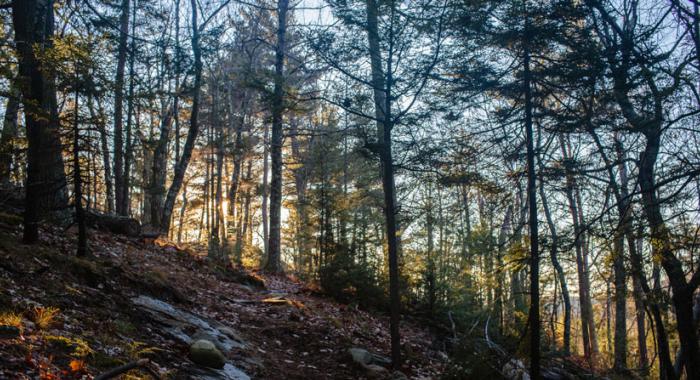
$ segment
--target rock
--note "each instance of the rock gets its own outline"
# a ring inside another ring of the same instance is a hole
[[[519,360],[515,359],[511,359],[511,360],[503,366],[502,372],[505,378],[509,380],[531,380],[527,369],[523,363]]]
[[[577,378],[577,377],[561,368],[555,368],[549,368],[543,369],[541,375],[543,380],[572,380]]]
[[[164,326],[163,330],[173,337],[187,344],[192,344],[192,342],[201,339],[210,341],[223,352],[226,353],[235,348],[244,348],[245,346],[240,337],[231,329],[214,320],[208,320],[189,312],[176,308],[170,304],[144,295],[132,299],[133,303],[148,313],[155,321]]]
[[[353,361],[363,366],[373,364],[386,367],[391,365],[391,360],[384,356],[370,352],[364,349],[355,347],[348,350],[348,351],[352,357]]]
[[[191,370],[186,378],[194,380],[250,380],[250,377],[245,373],[236,367],[229,363],[226,363],[222,369],[218,370],[207,368],[196,368]]]
[[[20,331],[18,327],[6,325],[2,325],[1,327],[0,325],[0,339],[14,339],[19,337],[20,335]]]
[[[391,375],[391,380],[408,380],[408,378],[405,374],[400,371],[396,370],[398,371],[393,371]]]
[[[211,341],[201,339],[194,342],[190,347],[190,357],[192,361],[199,365],[212,368],[222,369],[225,365],[225,357],[216,347]]]
[[[378,365],[372,364],[368,365],[366,365],[365,368],[367,372],[367,376],[373,379],[377,379],[385,377],[388,373],[387,369]]]
[[[222,370],[225,379],[236,380],[250,380],[250,377],[239,369],[232,365],[227,363]]]
[[[226,363],[222,369],[216,369],[204,367],[196,367],[188,369],[186,378],[193,380],[250,380],[250,377],[244,372],[230,363]]]
[[[361,348],[350,348],[348,351],[352,357],[352,360],[356,363],[364,367],[372,363],[372,354],[368,351]]]
[[[131,237],[138,237],[141,232],[141,223],[136,219],[128,217],[109,214],[104,214],[90,211],[86,213],[86,221],[87,225],[94,227],[98,229],[108,231],[117,234],[125,235]]]
[[[392,360],[387,357],[378,354],[372,353],[371,352],[372,358],[372,363],[375,364],[382,366],[391,366],[391,361]]]

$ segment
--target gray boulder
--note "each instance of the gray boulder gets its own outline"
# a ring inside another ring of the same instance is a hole
[[[194,342],[190,347],[190,357],[193,362],[201,366],[220,369],[225,367],[226,361],[224,356],[211,341],[201,339]]]
[[[353,361],[358,364],[364,367],[365,366],[372,364],[372,354],[368,351],[361,348],[350,348],[348,351],[351,356]]]

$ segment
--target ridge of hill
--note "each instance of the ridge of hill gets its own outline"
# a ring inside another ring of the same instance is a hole
[[[4,214],[0,226],[0,327],[0,379],[92,379],[125,365],[135,367],[122,378],[225,379],[323,379],[404,378],[425,379],[438,377],[448,359],[444,353],[431,347],[432,336],[426,329],[408,321],[402,323],[402,341],[406,360],[400,372],[391,372],[384,360],[389,351],[388,317],[341,304],[323,296],[315,289],[289,276],[272,276],[231,268],[222,268],[203,258],[200,252],[160,240],[140,240],[91,230],[92,257],[75,258],[74,232],[53,227],[43,227],[40,245],[21,245],[19,218]],[[226,366],[221,370],[206,369],[190,361],[190,344],[199,339],[213,340],[225,356]],[[358,364],[350,348],[360,353],[369,352],[376,360],[371,364]]]

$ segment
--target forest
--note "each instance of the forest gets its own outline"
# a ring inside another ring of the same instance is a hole
[[[0,378],[17,379],[552,379],[700,379],[700,0],[0,0],[0,319]]]

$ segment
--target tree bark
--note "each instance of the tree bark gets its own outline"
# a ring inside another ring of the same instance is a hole
[[[190,125],[181,157],[177,164],[172,182],[167,194],[161,218],[161,231],[167,235],[170,227],[172,213],[176,198],[182,186],[186,170],[190,161],[199,130],[198,118],[202,75],[202,65],[201,52],[199,44],[199,28],[197,24],[197,0],[191,0],[192,16],[192,47],[194,58],[194,76],[193,91],[192,108],[190,116]]]
[[[84,257],[88,255],[86,220],[82,202],[83,195],[82,192],[82,183],[80,163],[80,141],[79,118],[79,98],[78,91],[76,86],[74,102],[73,145],[73,168],[74,202],[76,217],[76,221],[78,228],[77,257]]]
[[[123,110],[124,74],[127,56],[127,43],[130,12],[130,0],[122,0],[121,6],[120,25],[119,41],[116,73],[114,87],[114,95],[115,99],[114,110],[114,177],[116,201],[116,211],[118,215],[126,216],[126,205],[124,197],[125,193],[124,173]]]
[[[536,183],[536,176],[534,142],[534,138],[532,114],[533,110],[532,99],[531,82],[528,19],[526,23],[524,35],[524,74],[523,72],[525,103],[525,128],[527,151],[527,186],[530,244],[530,309],[529,313],[530,349],[530,378],[536,380],[540,379],[540,336],[541,324],[539,312],[539,246]]]
[[[693,315],[693,294],[697,286],[688,282],[681,262],[674,254],[671,244],[672,237],[663,219],[658,198],[656,194],[657,188],[654,177],[654,167],[659,153],[661,132],[661,124],[657,123],[653,128],[644,129],[644,134],[647,140],[644,151],[640,154],[638,178],[642,199],[644,214],[650,229],[651,244],[653,257],[660,257],[661,265],[666,273],[673,292],[672,299],[675,309],[677,328],[681,345],[685,358],[687,378],[692,379],[700,378],[700,350],[697,332],[694,326]]]
[[[383,69],[378,24],[378,3],[374,0],[367,0],[367,30],[375,112],[384,198],[384,210],[386,226],[386,235],[388,250],[389,272],[390,317],[391,355],[393,369],[399,369],[401,363],[399,323],[400,319],[399,268],[398,247],[400,243],[398,233],[398,226],[396,218],[397,211],[392,150],[391,132],[393,123],[391,112],[392,63],[393,49],[393,25],[388,36],[389,46],[389,56],[386,74]],[[395,4],[392,1],[391,5],[392,23]]]
[[[43,54],[46,50],[51,49],[54,30],[53,0],[25,0],[12,2],[12,16],[18,62],[18,82],[24,107],[28,146],[27,153],[27,176],[23,238],[26,243],[36,243],[38,239],[38,226],[41,218],[49,212],[54,212],[67,206],[66,179],[62,154],[62,147],[59,135],[59,122],[53,70],[45,65],[37,56]]]
[[[626,305],[627,297],[627,290],[626,283],[627,279],[624,261],[624,235],[621,229],[618,228],[614,237],[613,246],[613,263],[615,294],[615,316],[614,339],[614,369],[621,372],[627,369],[626,359],[627,355]]]
[[[644,273],[641,249],[637,247],[637,241],[633,229],[633,216],[632,201],[628,189],[628,183],[627,166],[625,162],[625,153],[622,143],[616,135],[614,139],[614,146],[617,157],[617,164],[620,178],[619,185],[613,170],[613,165],[604,150],[594,129],[588,129],[607,168],[610,184],[614,194],[620,219],[620,228],[627,242],[630,255],[631,271],[633,282],[633,290],[636,313],[637,336],[639,357],[639,366],[643,374],[648,372],[648,354],[646,340],[645,312],[648,305],[657,330],[656,336],[657,348],[660,364],[660,372],[663,379],[667,376],[671,363],[667,336],[661,316],[661,312],[654,296],[651,291]]]
[[[10,93],[5,106],[5,114],[3,120],[2,134],[0,136],[0,185],[9,185],[11,181],[11,173],[13,161],[15,153],[14,140],[17,136],[18,130],[18,116],[20,101],[20,95],[17,83],[17,79],[12,79],[10,86]]]
[[[581,223],[579,207],[575,193],[576,182],[573,174],[570,168],[573,158],[569,155],[564,137],[560,134],[559,138],[563,159],[565,160],[566,174],[566,183],[565,190],[573,225],[575,240],[576,262],[579,287],[579,298],[581,313],[581,327],[585,357],[590,358],[596,351],[593,337],[596,333],[592,322],[593,316],[592,305],[590,297],[590,283],[585,249],[584,244],[584,232]]]
[[[271,108],[272,126],[270,146],[271,164],[270,199],[270,214],[269,243],[266,267],[267,272],[278,273],[283,271],[281,263],[281,211],[282,189],[282,170],[283,166],[282,157],[283,133],[284,91],[284,63],[286,51],[286,29],[288,6],[288,0],[279,0],[277,9],[278,15],[277,42],[275,56],[275,72],[274,89]]]
[[[269,126],[266,122],[264,126],[263,145],[263,163],[262,186],[261,217],[262,221],[264,257],[267,258],[269,254],[269,189],[268,176],[269,162],[268,158],[269,154]]]
[[[110,156],[106,124],[104,118],[104,111],[101,106],[98,98],[98,108],[99,114],[95,113],[92,101],[92,97],[88,97],[88,108],[91,118],[94,122],[99,132],[100,140],[100,150],[102,154],[103,177],[106,193],[105,203],[107,212],[112,214],[114,211],[114,201],[115,203],[111,167]]]
[[[170,139],[170,133],[174,112],[174,106],[170,107],[166,106],[162,114],[160,126],[160,133],[154,150],[149,190],[150,194],[150,222],[154,229],[161,230],[162,224],[161,219],[166,191],[165,187],[167,175],[168,143]]]
[[[555,270],[561,289],[562,296],[564,304],[564,321],[563,344],[563,350],[565,355],[570,355],[571,339],[571,301],[565,274],[564,270],[560,263],[558,258],[559,244],[559,240],[554,221],[552,217],[544,190],[544,184],[541,179],[540,190],[540,197],[542,202],[544,213],[550,232],[552,241],[550,248],[550,259]]]

